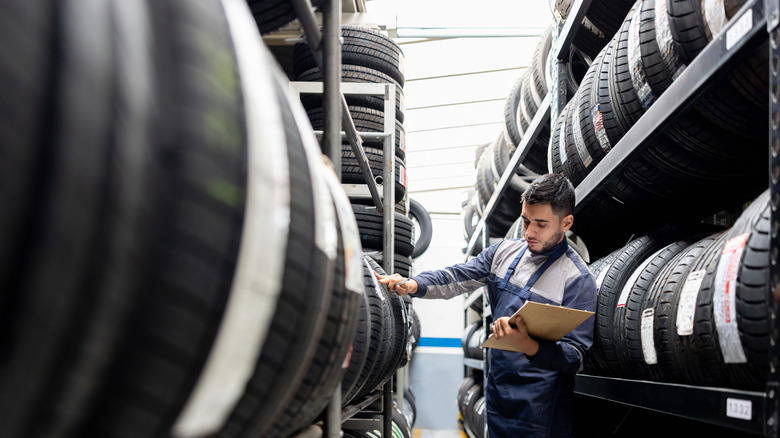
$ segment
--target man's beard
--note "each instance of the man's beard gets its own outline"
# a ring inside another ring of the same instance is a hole
[[[535,254],[541,254],[546,253],[550,251],[559,243],[560,243],[563,237],[563,232],[559,231],[552,237],[547,241],[542,243],[542,249],[537,251],[533,249],[529,246],[529,251]]]

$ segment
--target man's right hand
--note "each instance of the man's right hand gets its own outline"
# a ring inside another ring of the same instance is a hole
[[[415,293],[418,286],[416,281],[410,278],[406,278],[396,273],[389,276],[377,274],[375,271],[374,274],[378,279],[380,283],[387,285],[388,289],[394,291],[397,295],[402,296]]]

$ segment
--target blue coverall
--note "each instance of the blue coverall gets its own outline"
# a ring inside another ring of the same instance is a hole
[[[432,299],[446,299],[487,286],[493,319],[512,315],[528,300],[595,312],[597,291],[595,279],[580,256],[564,240],[546,254],[536,254],[526,251],[527,245],[523,239],[508,239],[489,247],[472,260],[437,271],[425,271],[414,277],[419,286],[413,297]],[[558,342],[539,340],[539,350],[535,356],[529,358],[526,354],[489,348],[490,365],[486,390],[488,430],[491,438],[570,437],[572,433],[574,375],[582,369],[593,340],[594,318],[590,318]]]

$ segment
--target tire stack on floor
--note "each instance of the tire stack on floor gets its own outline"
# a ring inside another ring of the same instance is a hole
[[[649,232],[655,219],[635,212],[656,208],[684,207],[677,211],[687,219],[698,219],[723,207],[723,199],[732,199],[735,205],[757,195],[767,184],[761,163],[766,163],[766,93],[767,49],[764,45],[722,79],[716,81],[709,93],[691,110],[657,135],[640,157],[605,183],[591,203],[582,206],[573,230],[587,240],[595,240],[591,251],[601,255],[637,232]],[[641,0],[636,2],[617,33],[596,56],[577,91],[554,123],[550,145],[551,171],[564,174],[577,186],[638,121],[736,12],[743,2],[738,2],[727,9],[722,2],[702,2],[691,0]],[[603,239],[602,227],[607,223],[612,231],[607,239]]]
[[[750,204],[729,229],[664,229],[636,239],[591,265],[599,287],[594,346],[587,372],[621,377],[697,385],[730,387],[742,389],[763,390],[768,376],[770,332],[772,328],[771,292],[769,284],[770,218],[769,192],[767,190]]]
[[[3,239],[0,243],[0,273],[5,327],[0,364],[0,405],[6,414],[0,428],[2,437],[70,436],[287,436],[310,423],[324,408],[344,374],[343,364],[356,330],[363,288],[359,233],[349,202],[331,170],[326,167],[303,108],[287,96],[288,85],[264,46],[245,1],[163,0],[130,2],[66,0],[43,9],[15,0],[3,16],[4,39],[0,75],[4,82],[0,102],[15,112],[0,119]]]
[[[481,371],[474,370],[473,375],[467,377],[462,381],[458,390],[457,400],[462,422],[469,437],[487,438],[486,401],[483,390],[483,375]]]
[[[486,340],[486,332],[482,320],[468,325],[464,330],[462,338],[462,347],[464,351],[464,357],[472,359],[483,360],[484,356],[481,344]]]

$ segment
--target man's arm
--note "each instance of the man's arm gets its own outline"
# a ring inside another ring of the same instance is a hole
[[[399,295],[411,295],[418,298],[435,299],[448,299],[467,292],[475,290],[485,285],[491,269],[493,257],[501,243],[497,243],[481,252],[478,256],[467,262],[458,264],[439,270],[425,271],[410,279],[406,279],[398,274],[383,276],[376,274],[379,282],[385,284]]]

